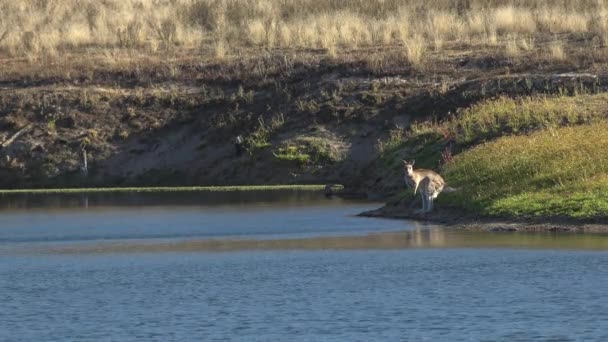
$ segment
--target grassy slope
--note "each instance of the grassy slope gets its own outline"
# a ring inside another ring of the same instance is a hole
[[[478,146],[459,155],[446,167],[445,176],[454,186],[462,188],[459,192],[447,195],[446,201],[487,215],[561,216],[575,218],[599,218],[608,217],[608,155],[604,147],[608,145],[608,123],[598,123],[589,125],[544,130],[527,135],[506,137]]]
[[[562,217],[587,220],[608,217],[608,154],[605,149],[608,144],[608,93],[568,96],[532,96],[517,98],[500,97],[480,102],[468,108],[459,110],[450,118],[440,122],[423,121],[412,125],[410,129],[392,136],[386,143],[387,147],[379,161],[389,170],[400,170],[400,158],[416,159],[416,164],[423,168],[439,169],[449,185],[458,188],[458,192],[442,194],[438,206],[458,208],[480,215],[510,217]],[[400,198],[413,199],[411,191],[402,190],[392,202]],[[387,176],[399,180],[399,174]],[[397,188],[404,189],[401,183]]]
[[[572,96],[533,96],[518,98],[501,97],[494,99],[483,101],[465,109],[461,109],[447,121],[440,123],[423,122],[412,127],[412,132],[415,136],[429,134],[434,134],[453,140],[461,147],[471,146],[482,141],[512,134],[528,133],[536,130],[554,128],[571,125],[587,124],[604,121],[607,117],[606,113],[608,98],[608,93],[584,94]]]

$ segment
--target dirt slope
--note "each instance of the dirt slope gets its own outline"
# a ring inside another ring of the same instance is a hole
[[[278,55],[245,62],[195,63],[189,60],[177,66],[181,71],[172,77],[151,67],[133,72],[99,69],[75,71],[70,77],[37,75],[26,80],[9,77],[0,80],[0,141],[5,141],[23,127],[30,126],[29,130],[0,152],[0,188],[85,186],[277,184],[302,183],[343,183],[350,189],[383,196],[397,191],[401,185],[400,168],[379,158],[383,143],[390,140],[391,131],[398,127],[407,128],[412,122],[440,119],[479,100],[501,94],[519,95],[537,93],[574,93],[578,90],[603,91],[608,87],[608,77],[600,71],[567,73],[560,69],[538,70],[520,67],[520,73],[513,74],[514,66],[485,60],[448,59],[427,74],[405,65],[379,70],[358,62],[338,62],[322,58],[304,63],[289,63]],[[80,174],[83,148],[88,152],[89,174],[86,178]],[[245,139],[245,153],[236,155],[234,141],[239,134]],[[251,71],[251,65],[264,65],[266,71],[263,77]],[[408,157],[395,155],[393,159]]]

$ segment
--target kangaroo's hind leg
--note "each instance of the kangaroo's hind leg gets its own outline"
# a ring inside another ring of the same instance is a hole
[[[424,196],[422,192],[420,192],[420,196],[422,204],[422,209],[420,210],[424,210],[425,206],[426,208],[425,200]]]
[[[428,197],[427,204],[428,202],[427,208],[427,212],[431,212],[433,209],[433,207],[434,197],[431,195],[426,196]]]
[[[427,201],[427,197],[424,191],[421,191],[420,194],[422,202],[422,207],[421,211],[424,212],[426,212],[428,204]]]

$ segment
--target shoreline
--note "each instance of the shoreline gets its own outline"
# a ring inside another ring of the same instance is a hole
[[[180,187],[124,187],[92,188],[68,188],[46,189],[0,189],[0,195],[23,194],[51,194],[96,193],[119,193],[132,192],[136,193],[169,192],[218,192],[222,191],[226,192],[231,191],[279,191],[283,190],[304,191],[325,191],[326,185],[313,184],[311,185],[275,185],[223,186],[202,186]],[[345,187],[341,185],[332,185],[332,190],[341,190]]]
[[[407,220],[436,224],[451,229],[493,232],[537,232],[560,233],[608,233],[608,222],[604,223],[598,220],[577,220],[570,218],[548,217],[523,218],[494,217],[480,216],[465,212],[456,208],[436,208],[431,214],[422,214],[413,209],[398,205],[386,205],[382,207],[357,214],[357,216],[364,217]],[[300,184],[293,185],[250,185],[214,186],[155,187],[60,188],[46,189],[0,189],[0,196],[9,195],[97,194],[106,193],[151,193],[174,192],[222,192],[275,191],[305,191],[318,192],[327,191],[327,185],[313,184],[306,185]],[[350,199],[361,199],[369,197],[359,193],[344,192],[344,185],[331,184],[332,193],[327,195]]]
[[[582,221],[569,218],[545,217],[547,218],[507,218],[503,217],[497,218],[472,215],[461,210],[454,209],[438,208],[430,214],[423,214],[415,212],[415,210],[399,206],[385,206],[380,208],[360,213],[358,216],[392,219],[413,220],[421,222],[432,223],[452,229],[475,231],[498,232],[535,232],[558,233],[608,233],[608,223],[589,221]]]

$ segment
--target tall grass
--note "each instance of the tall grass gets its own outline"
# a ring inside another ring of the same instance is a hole
[[[322,49],[331,53],[370,46],[403,47],[406,58],[413,64],[420,64],[427,50],[432,49],[438,50],[451,43],[468,44],[504,45],[509,56],[518,53],[512,37],[517,36],[526,39],[541,35],[579,34],[598,37],[599,41],[608,42],[608,5],[605,0],[566,1],[520,0],[298,0],[22,0],[0,0],[0,51],[16,56],[27,56],[32,59],[55,56],[64,51],[82,51],[91,52],[97,49],[141,49],[147,52],[174,50],[178,48],[195,48],[199,51],[209,51],[220,58],[240,48],[281,49]],[[564,57],[554,46],[551,54],[557,58]]]

